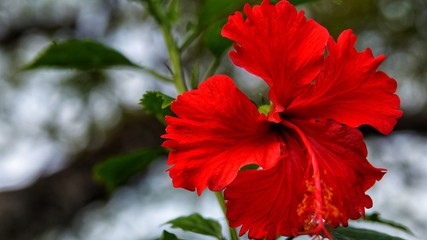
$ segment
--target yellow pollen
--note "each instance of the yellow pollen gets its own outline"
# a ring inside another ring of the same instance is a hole
[[[302,222],[304,231],[309,231],[316,228],[319,224],[319,221],[324,221],[328,223],[333,219],[337,219],[340,215],[340,211],[333,203],[333,189],[326,185],[324,181],[321,181],[321,189],[316,189],[315,185],[313,180],[306,180],[306,188],[307,190],[301,202],[297,208],[297,214]],[[315,192],[321,190],[320,199],[317,198]]]

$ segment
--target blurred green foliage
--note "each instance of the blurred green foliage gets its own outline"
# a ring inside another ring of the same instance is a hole
[[[177,236],[165,230],[164,230],[161,237],[160,237],[155,240],[180,240]]]
[[[155,160],[161,156],[165,154],[165,149],[158,147],[160,148],[148,148],[128,153],[118,156],[111,157],[104,161],[96,165],[94,169],[94,175],[97,180],[103,182],[107,187],[111,191],[124,184],[131,178],[140,173]]]
[[[339,227],[335,229],[334,228],[332,236],[334,240],[403,240],[402,238],[396,237],[391,236],[387,234],[371,230],[349,227]]]
[[[194,213],[194,214],[187,216],[177,218],[167,222],[173,228],[178,228],[187,231],[200,234],[214,237],[219,240],[226,240],[222,235],[221,225],[215,220],[203,218],[200,214]]]
[[[31,63],[23,68],[27,70],[45,67],[52,68],[74,69],[81,70],[105,69],[114,66],[126,66],[137,67],[137,65],[133,63],[121,53],[96,41],[90,40],[70,40],[58,43],[54,42]]]

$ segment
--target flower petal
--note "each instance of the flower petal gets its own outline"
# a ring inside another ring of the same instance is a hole
[[[227,218],[231,227],[238,228],[241,224],[240,236],[249,231],[249,239],[261,239],[266,238],[270,240],[276,239],[276,235],[290,236],[291,235],[297,235],[303,225],[298,221],[297,208],[305,193],[304,175],[307,168],[307,161],[305,158],[305,154],[295,139],[285,135],[287,152],[286,156],[273,168],[266,170],[249,170],[240,172],[235,180],[225,189],[224,196],[226,200],[227,214]]]
[[[286,107],[290,101],[298,95],[298,90],[312,81],[320,71],[324,57],[324,51],[329,35],[326,29],[311,19],[307,21],[303,11],[297,13],[295,7],[287,1],[281,1],[275,5],[270,4],[268,0],[264,0],[261,5],[252,8],[247,4],[244,9],[247,17],[245,21],[240,11],[231,16],[223,28],[222,35],[236,42],[234,50],[230,52],[230,57],[235,64],[264,79],[271,86],[270,97],[272,101]]]
[[[168,170],[175,187],[180,187],[193,191],[197,189],[199,195],[207,187],[214,191],[219,191],[232,182],[240,169],[244,166],[250,164],[257,164],[266,169],[273,167],[279,158],[281,145],[265,116],[259,113],[257,107],[237,88],[229,77],[222,75],[217,75],[200,84],[199,89],[184,93],[172,103],[171,108],[177,117],[167,116],[166,121],[168,125],[166,132],[162,137],[167,139],[162,146],[172,149],[169,155],[168,164],[173,166]]]
[[[367,150],[363,140],[363,135],[356,129],[342,125],[332,120],[315,121],[297,120],[293,120],[293,124],[298,127],[293,129],[298,132],[300,137],[307,149],[310,167],[307,172],[306,185],[307,191],[302,202],[298,208],[301,219],[306,219],[305,231],[313,233],[327,233],[319,222],[322,218],[328,226],[336,227],[341,224],[347,227],[348,219],[357,219],[364,215],[365,209],[372,207],[372,199],[364,193],[378,181],[385,174],[385,170],[373,167],[367,160]]]
[[[374,168],[366,159],[367,152],[361,134],[358,130],[342,125],[331,120],[319,121],[302,121],[284,122],[284,137],[287,153],[274,168],[268,170],[242,171],[237,177],[225,190],[225,198],[227,202],[227,216],[232,227],[242,226],[240,235],[249,230],[249,237],[259,239],[275,239],[276,235],[293,236],[302,234],[323,235],[329,235],[326,225],[336,228],[339,224],[347,225],[349,219],[357,219],[364,214],[365,208],[372,207],[372,200],[364,192],[383,176],[385,170]]]
[[[396,81],[377,69],[385,57],[374,58],[370,49],[360,53],[353,47],[357,37],[349,30],[342,32],[337,43],[331,38],[328,44],[328,55],[325,60],[324,67],[322,71],[311,86],[294,101],[285,112],[288,117],[303,118],[332,119],[350,126],[355,127],[365,124],[371,125],[384,134],[389,134],[400,117],[403,113],[399,110],[400,102],[398,97],[395,93],[397,85]]]

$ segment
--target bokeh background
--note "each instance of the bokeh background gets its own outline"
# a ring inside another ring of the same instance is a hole
[[[206,192],[199,199],[195,193],[173,188],[166,172],[165,159],[160,159],[148,169],[112,194],[108,193],[101,184],[94,181],[91,173],[94,164],[112,156],[140,148],[160,145],[163,127],[157,120],[143,113],[138,103],[143,93],[148,90],[161,90],[172,96],[177,96],[173,86],[162,83],[140,71],[129,68],[116,68],[103,71],[45,70],[22,71],[22,67],[27,64],[53,41],[69,39],[94,39],[118,50],[134,62],[167,74],[167,52],[157,25],[140,3],[129,0],[40,0],[36,1],[16,0],[1,0],[0,5],[0,239],[26,240],[31,239],[97,239],[146,240],[158,237],[168,226],[162,224],[174,217],[198,212],[226,223],[212,193]],[[384,53],[387,57],[381,68],[398,81],[398,90],[404,115],[390,136],[381,136],[369,129],[364,129],[369,150],[369,159],[375,166],[389,169],[382,181],[369,191],[374,201],[374,207],[369,212],[379,211],[383,217],[406,225],[414,232],[413,236],[376,224],[366,226],[360,222],[355,225],[376,229],[408,239],[425,239],[427,235],[427,106],[427,2],[423,0],[344,0],[339,3],[325,0],[300,6],[307,14],[325,26],[335,38],[344,29],[352,28],[358,36],[357,46],[360,51],[370,46],[376,56]],[[233,66],[226,55],[221,62],[217,72],[229,74],[242,81],[237,84],[256,102],[267,89],[260,80]],[[176,38],[182,37],[194,11],[199,7],[199,1],[181,0],[182,26],[177,25]],[[202,67],[212,56],[196,44],[182,58],[189,72],[195,58]],[[190,239],[204,239],[203,236],[185,235]]]

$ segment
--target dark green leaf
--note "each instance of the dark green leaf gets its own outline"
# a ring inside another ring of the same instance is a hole
[[[340,227],[335,229],[334,228],[332,236],[334,240],[404,240],[398,237],[394,237],[386,234],[371,230],[348,227]]]
[[[122,155],[112,157],[98,164],[94,168],[94,177],[105,184],[109,190],[113,190],[119,186],[125,183],[132,177],[139,173],[143,170],[152,162],[166,152],[161,148],[152,148],[150,149],[144,149]]]
[[[410,234],[413,234],[408,227],[390,220],[388,220],[381,218],[379,213],[376,212],[365,216],[365,221],[376,222],[384,224],[389,226],[403,231]]]
[[[100,43],[90,40],[70,40],[58,43],[53,43],[30,64],[23,68],[26,70],[48,67],[53,68],[62,68],[84,70],[102,69],[115,66],[127,66],[138,67],[119,52]]]
[[[245,3],[255,1],[239,0],[205,0],[199,13],[198,22],[198,28],[204,32],[203,37],[203,42],[214,55],[218,57],[229,47],[231,46],[231,41],[222,37],[220,33],[223,26],[226,22],[228,18],[228,16],[232,14],[237,11],[241,11]]]
[[[224,21],[217,22],[213,24],[207,28],[203,35],[203,39],[202,41],[215,57],[219,57],[231,46],[232,42],[232,41],[228,39],[221,36],[221,31],[224,24],[226,23],[226,19],[224,19]]]
[[[172,116],[174,115],[170,108],[170,104],[174,99],[160,92],[156,91],[149,91],[144,94],[142,100],[141,98],[140,103],[143,107],[146,112],[146,113],[151,114],[157,117],[160,121],[164,122],[164,118],[167,114]]]
[[[294,5],[298,5],[306,3],[315,2],[320,1],[318,0],[290,0],[288,1]]]
[[[198,24],[200,28],[204,28],[209,25],[215,22],[222,21],[228,18],[228,16],[236,11],[241,11],[245,3],[251,1],[243,0],[236,0],[232,1],[228,0],[205,0],[199,13],[198,20]]]
[[[221,232],[221,225],[216,221],[212,219],[206,219],[196,213],[191,215],[177,218],[166,223],[173,225],[172,228],[179,228],[183,230],[201,234],[215,237],[218,239],[224,239]]]
[[[180,240],[177,236],[164,230],[162,235],[161,237],[156,239],[157,240]]]
[[[255,164],[248,164],[250,165],[246,165],[241,168],[240,171],[252,170],[256,170],[259,169],[259,165]]]
[[[166,15],[170,22],[173,23],[177,22],[177,21],[179,18],[180,13],[179,10],[179,0],[171,0],[168,5],[167,7],[167,11]]]
[[[191,73],[190,83],[191,89],[196,89],[198,87],[200,74],[199,71],[199,67],[198,63],[194,63],[192,68]]]

